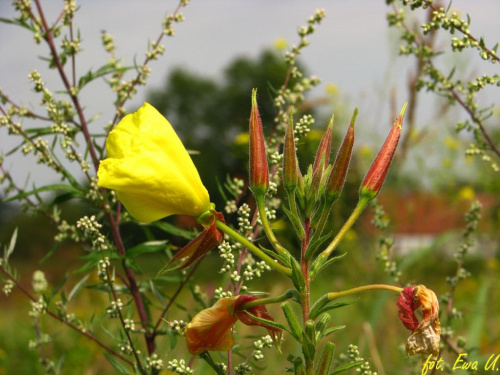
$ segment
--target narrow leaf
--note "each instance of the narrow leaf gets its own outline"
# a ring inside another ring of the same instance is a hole
[[[292,335],[294,336],[297,341],[301,342],[302,332],[302,330],[298,320],[293,309],[289,303],[285,301],[281,306],[288,324],[291,330]]]
[[[105,352],[104,354],[106,358],[110,363],[118,372],[118,373],[126,375],[130,375],[131,373],[130,369],[122,363],[109,353]]]
[[[311,279],[314,279],[316,275],[317,275],[326,267],[342,259],[347,253],[345,253],[338,256],[333,257],[328,260],[322,264],[318,266],[314,273],[311,273]],[[313,270],[314,268],[314,263],[313,265]]]
[[[305,232],[299,218],[293,213],[284,206],[281,207],[289,219],[293,226],[297,235],[301,240],[305,237]]]
[[[61,191],[71,192],[75,193],[75,194],[80,192],[79,190],[70,185],[64,184],[50,184],[52,185],[47,185],[27,192],[23,192],[16,195],[12,197],[7,198],[5,201],[6,202],[17,200],[42,192],[47,191]]]
[[[330,373],[330,375],[335,375],[343,372],[352,368],[357,367],[364,363],[366,361],[364,360],[357,360],[359,361],[355,361],[348,363],[336,368],[333,372]]]
[[[315,375],[324,375],[328,374],[329,369],[330,369],[333,357],[335,346],[332,342],[327,342],[324,347]]]
[[[326,337],[331,334],[337,331],[344,329],[347,326],[343,325],[341,326],[339,326],[331,327],[325,331],[321,333],[320,338],[320,339]]]
[[[68,272],[66,272],[66,273],[63,277],[56,285],[51,292],[48,298],[48,301],[50,301],[59,291],[64,285],[66,282],[68,278]]]
[[[71,291],[68,296],[68,304],[71,300],[78,292],[84,285],[84,284],[87,280],[89,278],[90,274],[87,274],[75,285]]]
[[[330,305],[328,305],[322,308],[317,311],[317,315],[319,315],[328,311],[332,310],[346,306],[350,305],[358,301],[357,299],[353,300],[344,302],[340,302]]]
[[[7,263],[10,256],[13,252],[17,241],[17,237],[18,229],[16,228],[13,232],[8,247],[5,248],[4,253],[4,259],[5,263]]]
[[[283,325],[274,321],[269,320],[258,317],[252,314],[248,311],[246,309],[245,313],[249,315],[252,319],[259,322],[287,332],[293,335],[293,333],[287,328]]]
[[[138,245],[126,250],[126,258],[133,258],[146,253],[150,253],[163,252],[165,249],[167,241],[149,241]]]

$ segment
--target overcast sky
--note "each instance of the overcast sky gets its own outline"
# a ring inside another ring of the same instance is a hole
[[[388,93],[392,86],[398,90],[398,107],[407,100],[404,84],[408,68],[413,66],[413,60],[397,56],[397,38],[388,28],[385,15],[389,9],[383,0],[193,0],[183,11],[186,21],[175,25],[176,37],[164,39],[166,53],[161,59],[150,64],[153,71],[147,88],[161,87],[170,69],[180,65],[202,75],[217,76],[226,65],[239,55],[255,57],[265,48],[271,47],[276,38],[284,38],[294,45],[298,40],[296,31],[318,7],[325,9],[327,16],[310,39],[311,45],[305,50],[301,60],[310,72],[320,77],[323,83],[316,92],[323,92],[326,83],[335,83],[359,110],[358,122],[362,116],[369,123],[387,122],[389,106]],[[142,63],[148,40],[155,40],[160,33],[162,19],[176,8],[177,1],[153,0],[87,0],[78,3],[81,7],[76,16],[76,25],[82,32],[83,52],[78,55],[77,69],[79,74],[103,64],[107,59],[100,42],[101,29],[114,35],[117,48],[117,56],[123,58],[124,65],[132,64],[135,58]],[[35,107],[40,99],[32,93],[27,75],[35,67],[40,70],[49,88],[62,88],[54,71],[49,72],[37,57],[47,54],[46,44],[35,45],[28,30],[0,23],[0,86],[15,102]],[[500,40],[500,0],[454,0],[453,7],[472,14],[472,32],[476,35],[485,35],[490,46]],[[106,85],[97,84],[85,88],[81,93],[87,116],[100,112],[101,116],[96,124],[105,125],[113,115],[111,104],[114,97],[105,91]],[[62,1],[42,1],[48,19],[52,20],[60,12]],[[14,12],[10,1],[0,0],[0,18],[10,18]],[[135,99],[128,104],[127,109],[139,106],[146,97],[142,87]],[[5,152],[10,145],[5,136],[5,129],[0,129],[0,150]],[[15,159],[17,174],[22,174],[18,165],[26,163],[21,159]],[[378,129],[365,129],[366,134],[376,133]]]

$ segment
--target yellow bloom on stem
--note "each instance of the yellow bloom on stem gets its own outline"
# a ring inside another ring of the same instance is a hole
[[[120,122],[110,133],[106,141],[107,159],[101,161],[98,172],[98,185],[106,188],[115,190],[119,199],[133,217],[142,222],[151,222],[173,214],[179,214],[197,217],[210,209],[210,198],[189,155],[169,122],[150,104],[145,103],[137,111],[124,117]]]
[[[237,316],[232,314],[232,308],[238,296],[219,299],[212,307],[203,310],[195,316],[185,329],[184,334],[189,352],[193,354],[198,354],[207,351],[226,351],[231,349],[234,345],[234,339],[232,333],[232,328],[238,319]]]
[[[235,323],[239,320],[243,323],[250,326],[261,326],[267,329],[274,342],[278,345],[281,339],[282,334],[281,330],[263,321],[255,319],[255,317],[269,321],[275,321],[268,313],[264,305],[258,305],[244,309],[244,304],[253,301],[258,297],[247,295],[238,295],[240,296],[228,297],[219,299],[212,307],[205,309],[198,313],[186,327],[184,332],[189,352],[193,354],[199,354],[205,351],[226,351],[232,349],[235,343],[232,333],[232,329]]]

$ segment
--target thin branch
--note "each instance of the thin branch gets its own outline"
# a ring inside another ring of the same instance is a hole
[[[106,351],[115,357],[123,361],[129,365],[134,369],[134,363],[129,360],[106,345],[94,336],[88,332],[82,330],[69,321],[65,320],[61,317],[55,313],[47,309],[46,314],[68,326],[75,331],[91,340]],[[21,284],[2,266],[0,264],[0,269],[5,276],[12,281],[21,292],[33,302],[38,302],[36,298]]]

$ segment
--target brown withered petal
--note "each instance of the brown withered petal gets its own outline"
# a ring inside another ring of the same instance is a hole
[[[270,325],[263,322],[258,321],[248,314],[249,313],[259,318],[271,321],[274,321],[274,319],[268,312],[264,305],[260,305],[248,308],[244,310],[238,310],[246,303],[258,299],[257,297],[248,295],[240,295],[236,301],[234,306],[234,310],[236,315],[241,322],[249,326],[261,326],[267,329],[270,335],[275,343],[279,343],[281,339],[282,334],[281,330],[275,327]]]
[[[426,324],[420,327],[407,339],[406,348],[406,352],[411,356],[417,354],[421,354],[423,358],[427,358],[430,354],[436,359],[439,355],[440,329],[437,331],[435,325],[431,324]]]
[[[406,350],[409,355],[421,354],[423,358],[427,358],[429,354],[436,358],[439,354],[439,347],[441,330],[439,319],[439,303],[437,297],[434,292],[422,285],[404,288],[398,299],[397,305],[400,313],[400,318],[405,327],[413,331],[412,335],[407,339]],[[419,306],[422,309],[423,317],[419,324],[414,312]],[[419,325],[415,326],[416,322]]]
[[[180,250],[176,254],[169,262],[166,267],[167,270],[181,269],[187,267],[197,260],[201,258],[211,250],[220,244],[223,239],[223,233],[216,228],[215,217],[217,217],[220,221],[224,221],[222,214],[218,213],[214,211],[214,220],[210,227],[204,230],[195,238]],[[176,264],[175,263],[180,261],[180,263]]]

